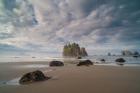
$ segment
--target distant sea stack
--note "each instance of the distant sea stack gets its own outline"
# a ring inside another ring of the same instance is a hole
[[[84,47],[80,47],[79,44],[75,43],[69,44],[71,43],[64,45],[63,52],[63,56],[66,57],[83,57],[88,56],[88,55],[85,48]]]

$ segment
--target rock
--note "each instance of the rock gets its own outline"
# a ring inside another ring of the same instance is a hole
[[[78,58],[77,56],[77,59],[81,59],[83,58],[79,56]]]
[[[122,53],[123,56],[132,56],[134,54],[129,50],[123,50]]]
[[[140,56],[139,52],[137,51],[136,51],[132,54],[135,56]]]
[[[115,60],[118,65],[124,65],[124,62],[126,62],[123,58],[119,58]]]
[[[47,80],[51,78],[46,76],[43,74],[44,73],[38,70],[36,71],[27,73],[21,77],[21,79],[19,81],[20,84],[27,84],[36,82],[41,81]]]
[[[106,60],[104,59],[99,60],[104,63]]]
[[[83,57],[88,56],[88,55],[85,48],[83,46],[80,50],[80,55]]]
[[[77,65],[77,66],[81,66],[86,65],[84,66],[94,65],[92,64],[94,63],[89,60],[83,60],[85,61],[80,61]]]
[[[122,63],[126,62],[123,58],[119,58],[114,61]]]
[[[60,61],[52,61],[52,63],[51,61],[49,65],[52,66],[64,66],[64,63]]]
[[[111,56],[111,53],[108,53],[108,56]]]
[[[79,44],[75,43],[71,43],[64,45],[63,50],[63,56],[66,57],[73,57],[77,58],[79,56],[84,57],[88,56],[88,54],[85,48],[84,47],[80,47]]]
[[[136,58],[140,57],[137,55],[132,56],[135,58]]]

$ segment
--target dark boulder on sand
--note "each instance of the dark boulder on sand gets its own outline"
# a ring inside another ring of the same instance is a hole
[[[82,60],[84,61],[80,61],[77,65],[78,66],[86,66],[93,65],[93,62],[89,60]]]
[[[64,63],[60,61],[51,61],[49,65],[50,66],[64,66]]]
[[[104,59],[99,60],[104,63],[105,63],[106,60]]]
[[[44,73],[38,70],[36,71],[31,72],[24,74],[26,75],[23,75],[19,81],[20,84],[27,84],[36,82],[41,81],[47,80],[51,78],[46,76],[43,74]]]
[[[124,65],[124,62],[126,62],[126,60],[122,58],[119,58],[115,60],[118,65]]]
[[[123,58],[119,58],[114,61],[122,63],[126,62]]]
[[[135,58],[136,58],[140,57],[137,55],[132,56]]]

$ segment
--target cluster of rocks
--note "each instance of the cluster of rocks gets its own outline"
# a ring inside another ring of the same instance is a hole
[[[127,61],[126,60],[122,58],[118,58],[114,61],[119,65],[125,65],[123,64]],[[104,59],[99,60],[103,63],[105,63],[107,61]]]
[[[20,84],[27,84],[36,82],[41,81],[47,80],[51,78],[52,77],[45,76],[43,72],[38,70],[36,71],[30,72],[23,75],[19,81]],[[79,66],[87,66],[94,65],[92,61],[90,60],[79,60],[78,64],[76,65]],[[60,61],[51,61],[49,64],[49,66],[53,67],[56,66],[64,66],[64,63]],[[124,63],[125,61],[126,63],[125,59],[121,58],[119,58],[114,61],[118,63],[116,64],[123,65]],[[103,62],[107,61],[104,59],[99,60],[102,62]]]
[[[84,47],[80,47],[79,44],[74,43],[70,44],[71,43],[67,44],[66,44],[63,49],[63,56],[66,57],[83,57],[88,56],[86,49]]]
[[[35,71],[31,72],[25,74],[20,78],[19,83],[23,85],[26,84],[34,83],[35,82],[44,81],[49,79],[52,78],[45,75],[44,74],[42,71],[38,70]],[[89,60],[82,60],[84,61],[79,61],[79,64],[78,62],[77,66],[81,66],[85,65],[86,66],[93,65],[93,63]],[[64,63],[60,61],[51,61],[49,65],[50,66],[52,67],[57,66],[64,66]]]
[[[28,84],[40,81],[42,81],[50,79],[52,77],[45,76],[43,72],[39,70],[31,72],[25,74],[20,78],[19,83],[23,85],[24,84]],[[64,63],[60,61],[51,61],[49,65],[49,66],[53,67],[54,66],[64,66]]]
[[[128,50],[123,50],[122,53],[123,56],[128,56],[139,57],[140,55],[138,51],[133,51],[135,52]]]
[[[77,66],[84,66],[82,65],[86,66],[93,65],[93,62],[89,60],[82,60],[78,62]],[[60,61],[54,61],[50,62],[49,66],[53,67],[56,66],[64,66],[64,63]]]

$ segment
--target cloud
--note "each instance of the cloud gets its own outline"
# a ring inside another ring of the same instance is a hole
[[[62,48],[65,43],[72,42],[76,42],[83,46],[87,47],[90,52],[96,49],[101,50],[114,49],[122,49],[127,47],[131,49],[135,48],[139,48],[140,42],[139,43],[140,37],[139,39],[140,33],[140,17],[139,19],[140,13],[139,0],[111,0],[24,0],[6,0],[3,4],[3,0],[1,0],[0,5],[0,25],[1,23],[0,30],[0,44],[6,44],[22,49],[30,50],[35,51],[38,53],[43,53],[44,50],[46,55],[48,53],[53,53],[62,52]],[[9,1],[12,3],[7,2]]]
[[[0,20],[0,22],[5,24],[9,22],[10,22],[15,26],[25,27],[26,26],[32,26],[37,24],[38,23],[35,17],[36,16],[35,14],[33,5],[29,2],[27,1],[29,0],[22,0],[24,1],[20,0],[0,0],[1,10],[0,17],[1,15]]]

